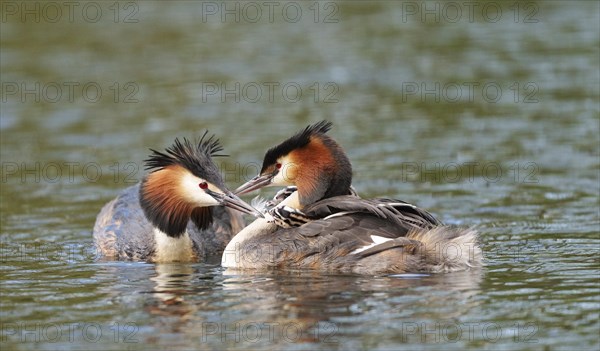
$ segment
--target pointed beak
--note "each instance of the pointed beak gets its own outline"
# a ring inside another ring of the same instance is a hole
[[[245,202],[237,196],[230,192],[224,193],[220,193],[208,190],[205,190],[206,192],[218,201],[222,205],[234,209],[243,213],[249,214],[260,218],[264,218],[264,215],[259,211],[250,205]]]
[[[270,184],[272,181],[276,173],[275,174],[259,175],[253,178],[236,189],[233,193],[240,195],[248,193],[252,191],[257,190]]]

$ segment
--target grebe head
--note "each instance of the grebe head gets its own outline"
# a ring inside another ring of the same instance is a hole
[[[213,221],[211,206],[223,205],[239,211],[257,216],[262,216],[259,212],[230,192],[226,187],[217,167],[211,157],[222,156],[218,153],[223,150],[218,139],[213,136],[206,138],[207,132],[201,138],[196,144],[185,138],[181,142],[178,138],[164,153],[151,149],[152,153],[145,162],[145,168],[151,171],[142,181],[140,189],[140,204],[146,216],[153,225],[168,235],[174,237],[179,237],[185,232],[188,221],[192,220],[199,229],[207,229]]]
[[[266,152],[260,174],[238,188],[235,192],[240,195],[267,186],[297,186],[300,205],[302,207],[328,197],[351,194],[352,170],[351,165],[346,155],[338,143],[326,134],[332,126],[332,122],[322,121],[309,126]]]

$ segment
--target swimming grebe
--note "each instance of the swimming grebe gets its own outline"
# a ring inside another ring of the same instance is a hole
[[[298,187],[271,211],[275,219],[258,218],[233,238],[223,253],[222,266],[232,268],[309,268],[321,270],[367,274],[381,274],[425,272],[430,273],[458,271],[481,265],[482,257],[475,230],[446,227],[426,211],[402,201],[380,198],[367,200],[354,195],[351,187],[352,175],[351,165],[343,150],[327,133],[332,126],[330,122],[322,121],[308,127],[266,152],[260,174],[238,188],[235,193],[241,194],[272,185]]]
[[[223,150],[218,140],[213,135],[206,139],[206,132],[196,144],[185,138],[181,142],[178,138],[164,153],[151,149],[152,153],[145,162],[146,169],[151,171],[139,184],[127,188],[116,198],[105,205],[97,217],[93,232],[95,247],[99,255],[108,259],[131,260],[141,260],[153,262],[193,262],[202,260],[211,255],[219,255],[235,233],[239,232],[244,226],[243,217],[236,211],[257,215],[257,211],[233,194],[225,187],[221,174],[211,159]]]

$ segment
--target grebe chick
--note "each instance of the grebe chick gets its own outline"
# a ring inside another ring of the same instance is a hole
[[[153,262],[191,262],[202,261],[212,255],[220,255],[231,238],[245,226],[242,216],[238,211],[259,216],[257,211],[229,191],[224,184],[222,177],[212,159],[222,150],[219,140],[205,132],[201,139],[195,144],[187,139],[175,139],[174,144],[162,152],[151,149],[151,154],[145,162],[145,168],[151,172],[139,183],[126,189],[114,199],[105,205],[97,217],[93,232],[94,242],[98,255],[106,259],[123,260],[137,260]]]
[[[308,127],[266,152],[260,174],[238,188],[235,193],[242,194],[267,186],[296,186],[297,190],[279,203],[271,213],[276,216],[275,221],[258,218],[233,238],[224,251],[222,261],[224,267],[240,269],[289,268],[307,268],[327,271],[348,272],[363,274],[424,273],[436,273],[458,271],[481,265],[482,257],[477,241],[476,230],[446,227],[427,211],[402,201],[382,198],[362,199],[354,194],[351,187],[352,169],[347,157],[338,143],[326,134],[332,126],[331,122],[323,121]]]

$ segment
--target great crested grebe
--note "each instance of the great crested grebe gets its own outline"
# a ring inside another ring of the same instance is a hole
[[[101,256],[109,259],[130,260],[142,260],[154,262],[193,262],[202,260],[211,255],[219,255],[232,237],[244,227],[244,222],[240,212],[261,216],[258,212],[229,191],[224,184],[221,174],[211,159],[223,150],[218,140],[213,135],[206,139],[206,132],[196,144],[185,138],[181,142],[178,138],[164,153],[151,149],[152,153],[145,162],[146,169],[151,171],[139,184],[127,188],[116,198],[105,205],[97,217],[93,231],[94,243],[97,251]]]
[[[230,268],[309,268],[321,270],[370,274],[414,273],[419,272],[433,273],[458,271],[482,265],[482,254],[478,244],[476,230],[446,227],[426,211],[402,201],[381,198],[363,199],[355,195],[351,187],[352,175],[351,165],[343,150],[327,133],[332,126],[331,122],[323,121],[308,127],[266,152],[260,174],[238,188],[235,193],[242,194],[267,186],[294,186],[298,189],[290,188],[288,196],[269,212],[276,217],[257,219],[234,237],[225,250],[222,257],[222,266]]]

